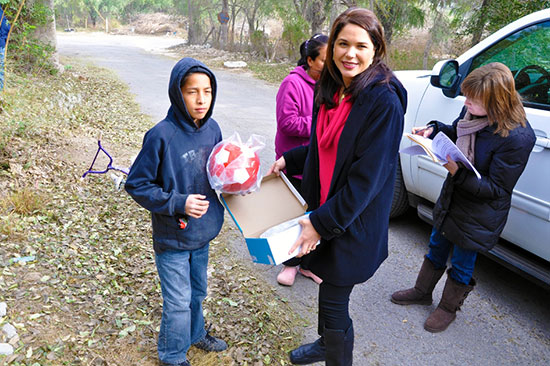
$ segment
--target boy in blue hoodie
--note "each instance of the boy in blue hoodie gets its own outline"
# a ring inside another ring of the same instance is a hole
[[[166,117],[145,134],[141,151],[132,166],[125,185],[126,190],[136,202],[152,213],[153,240],[156,265],[160,280],[163,299],[163,310],[158,342],[158,353],[161,365],[168,366],[172,365],[189,366],[186,354],[191,345],[207,351],[223,351],[228,347],[225,342],[212,336],[205,330],[202,303],[207,293],[207,269],[209,242],[219,234],[223,221],[223,208],[208,181],[206,171],[206,162],[213,147],[223,139],[217,121],[211,118],[215,100],[217,84],[214,74],[202,63],[192,58],[183,58],[174,67],[171,73],[169,88],[170,107]]]

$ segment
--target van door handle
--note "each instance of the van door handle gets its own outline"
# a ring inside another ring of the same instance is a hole
[[[541,147],[543,148],[550,149],[550,139],[545,137],[541,137],[537,136],[536,139],[536,145]]]

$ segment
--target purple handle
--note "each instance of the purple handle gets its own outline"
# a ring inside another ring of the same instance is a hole
[[[94,158],[89,168],[82,176],[82,178],[91,173],[94,174],[104,174],[111,170],[119,171],[120,172],[127,175],[129,174],[129,170],[113,166],[112,163],[113,163],[113,159],[109,153],[102,147],[100,140],[98,140],[98,150],[97,150]],[[105,170],[100,171],[92,170],[93,167],[98,156],[101,151],[109,158],[109,162]]]

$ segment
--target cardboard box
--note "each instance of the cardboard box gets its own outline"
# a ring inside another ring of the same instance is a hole
[[[303,215],[307,210],[307,204],[284,175],[277,176],[272,174],[262,179],[260,190],[244,196],[239,195],[221,194],[221,199],[245,239],[248,249],[253,261],[257,263],[277,265],[293,257],[298,253],[298,249],[289,256],[288,252],[300,234],[301,226],[297,224],[280,233],[264,238],[258,237],[265,231],[274,226]]]

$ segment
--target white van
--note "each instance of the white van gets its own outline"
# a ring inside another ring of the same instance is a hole
[[[474,69],[491,62],[500,62],[507,65],[514,75],[517,89],[523,99],[527,117],[536,135],[537,140],[526,168],[514,190],[511,210],[499,244],[488,253],[491,257],[550,285],[550,8],[526,16],[506,26],[473,47],[455,60],[442,61],[435,65],[432,71],[397,71],[396,75],[408,91],[408,105],[405,117],[405,132],[410,132],[413,126],[423,126],[433,119],[449,124],[460,114],[465,98],[460,93],[460,85],[466,76]],[[432,207],[438,198],[442,184],[447,174],[447,170],[426,156],[401,154],[392,207],[392,218],[400,215],[410,206],[416,207],[420,217],[430,223],[432,219]],[[401,143],[401,149],[412,144],[409,139],[404,138]]]

